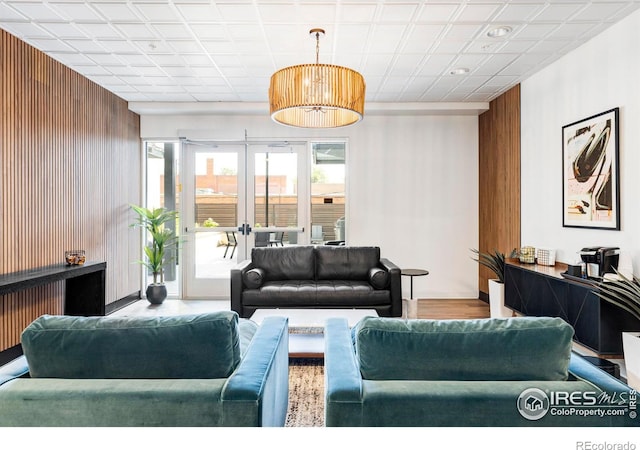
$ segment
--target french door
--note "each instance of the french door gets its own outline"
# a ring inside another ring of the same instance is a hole
[[[182,298],[228,299],[230,295],[230,271],[233,266],[249,257],[252,248],[256,246],[278,246],[310,243],[311,233],[306,231],[304,225],[308,222],[310,190],[310,152],[307,142],[252,142],[247,140],[239,142],[193,141],[183,140],[181,155],[181,228],[183,232],[182,261]]]

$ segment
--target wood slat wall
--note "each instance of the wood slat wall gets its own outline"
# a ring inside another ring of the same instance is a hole
[[[498,250],[508,255],[512,249],[520,247],[520,191],[520,84],[490,102],[490,110],[479,116],[479,250],[483,252]],[[479,265],[479,293],[488,293],[488,279],[495,277],[490,270]]]
[[[126,102],[8,33],[0,31],[0,274],[64,262],[64,250],[85,249],[88,260],[107,262],[107,304],[140,291],[141,269],[131,262],[139,259],[140,233],[128,226],[133,219],[129,207],[129,203],[139,203],[141,198],[141,153],[139,116],[129,111]],[[56,314],[62,312],[63,282],[19,293],[0,296],[0,351],[18,344],[20,331],[32,320],[43,313]]]

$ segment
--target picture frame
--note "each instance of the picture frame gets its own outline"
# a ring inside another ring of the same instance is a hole
[[[571,227],[620,230],[619,153],[619,108],[614,108],[607,111],[585,118],[562,127],[563,191],[563,227]]]

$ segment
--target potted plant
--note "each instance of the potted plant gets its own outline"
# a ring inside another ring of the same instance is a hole
[[[489,291],[490,314],[492,318],[505,318],[512,317],[513,313],[510,309],[504,306],[504,283],[505,257],[504,253],[498,252],[495,249],[493,253],[483,253],[476,249],[470,250],[478,256],[473,259],[480,264],[490,269],[497,277],[497,279],[488,279]]]
[[[146,259],[138,262],[149,269],[153,277],[153,282],[146,288],[146,297],[151,304],[160,304],[167,298],[167,291],[164,282],[164,266],[174,260],[178,242],[178,237],[173,229],[166,227],[170,223],[174,223],[178,216],[178,212],[162,208],[156,208],[152,209],[134,205],[130,205],[137,215],[137,220],[130,226],[145,228],[150,240],[144,248]]]
[[[618,278],[614,279],[608,278],[601,281],[596,285],[597,289],[593,291],[599,297],[608,302],[621,308],[640,320],[640,279],[633,274],[630,278],[617,271],[616,271]],[[622,332],[624,358],[627,375],[627,384],[636,389],[640,389],[640,331],[630,331]]]

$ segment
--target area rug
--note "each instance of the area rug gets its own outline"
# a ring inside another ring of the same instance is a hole
[[[291,358],[289,364],[289,403],[285,427],[324,427],[324,370],[323,359],[319,358]]]

